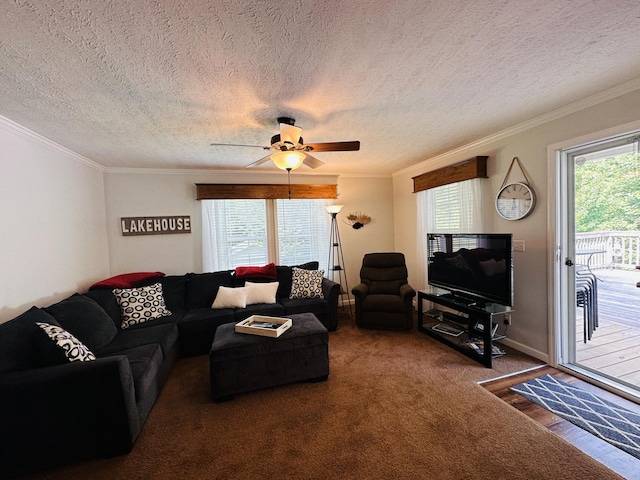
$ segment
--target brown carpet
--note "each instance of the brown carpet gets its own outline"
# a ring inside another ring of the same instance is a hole
[[[497,360],[492,371],[421,333],[359,330],[350,317],[343,317],[338,330],[330,334],[330,374],[327,382],[297,384],[241,395],[224,404],[213,404],[210,399],[207,355],[178,361],[132,452],[122,457],[92,461],[50,471],[35,478],[62,479],[388,479],[606,479],[619,477],[475,383],[540,364],[537,360],[509,350],[509,355]]]

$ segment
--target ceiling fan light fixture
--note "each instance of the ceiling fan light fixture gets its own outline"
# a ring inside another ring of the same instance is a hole
[[[305,158],[305,154],[299,151],[282,151],[270,155],[270,157],[274,163],[279,169],[286,170],[295,170],[301,166]]]

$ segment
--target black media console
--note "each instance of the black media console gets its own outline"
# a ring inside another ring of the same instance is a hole
[[[512,311],[510,307],[492,303],[480,304],[463,298],[459,298],[447,292],[435,288],[417,291],[418,309],[418,330],[446,344],[481,363],[491,369],[493,358],[504,354],[504,350],[498,346],[493,342],[505,338],[506,334],[498,334],[499,331],[504,331],[504,315]],[[424,301],[432,302],[434,308],[424,312]]]

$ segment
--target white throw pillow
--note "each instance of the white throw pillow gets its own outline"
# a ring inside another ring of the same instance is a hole
[[[245,308],[247,304],[248,289],[246,287],[234,288],[220,286],[211,308],[215,309],[228,308]]]
[[[262,303],[267,304],[272,304],[276,303],[276,295],[279,284],[279,282],[258,283],[249,282],[245,282],[245,288],[248,290],[247,305]]]

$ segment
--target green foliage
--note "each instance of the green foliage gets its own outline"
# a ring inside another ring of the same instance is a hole
[[[607,231],[619,231],[640,230],[640,154],[627,154],[589,162],[575,167],[576,194],[575,198],[576,232]]]

